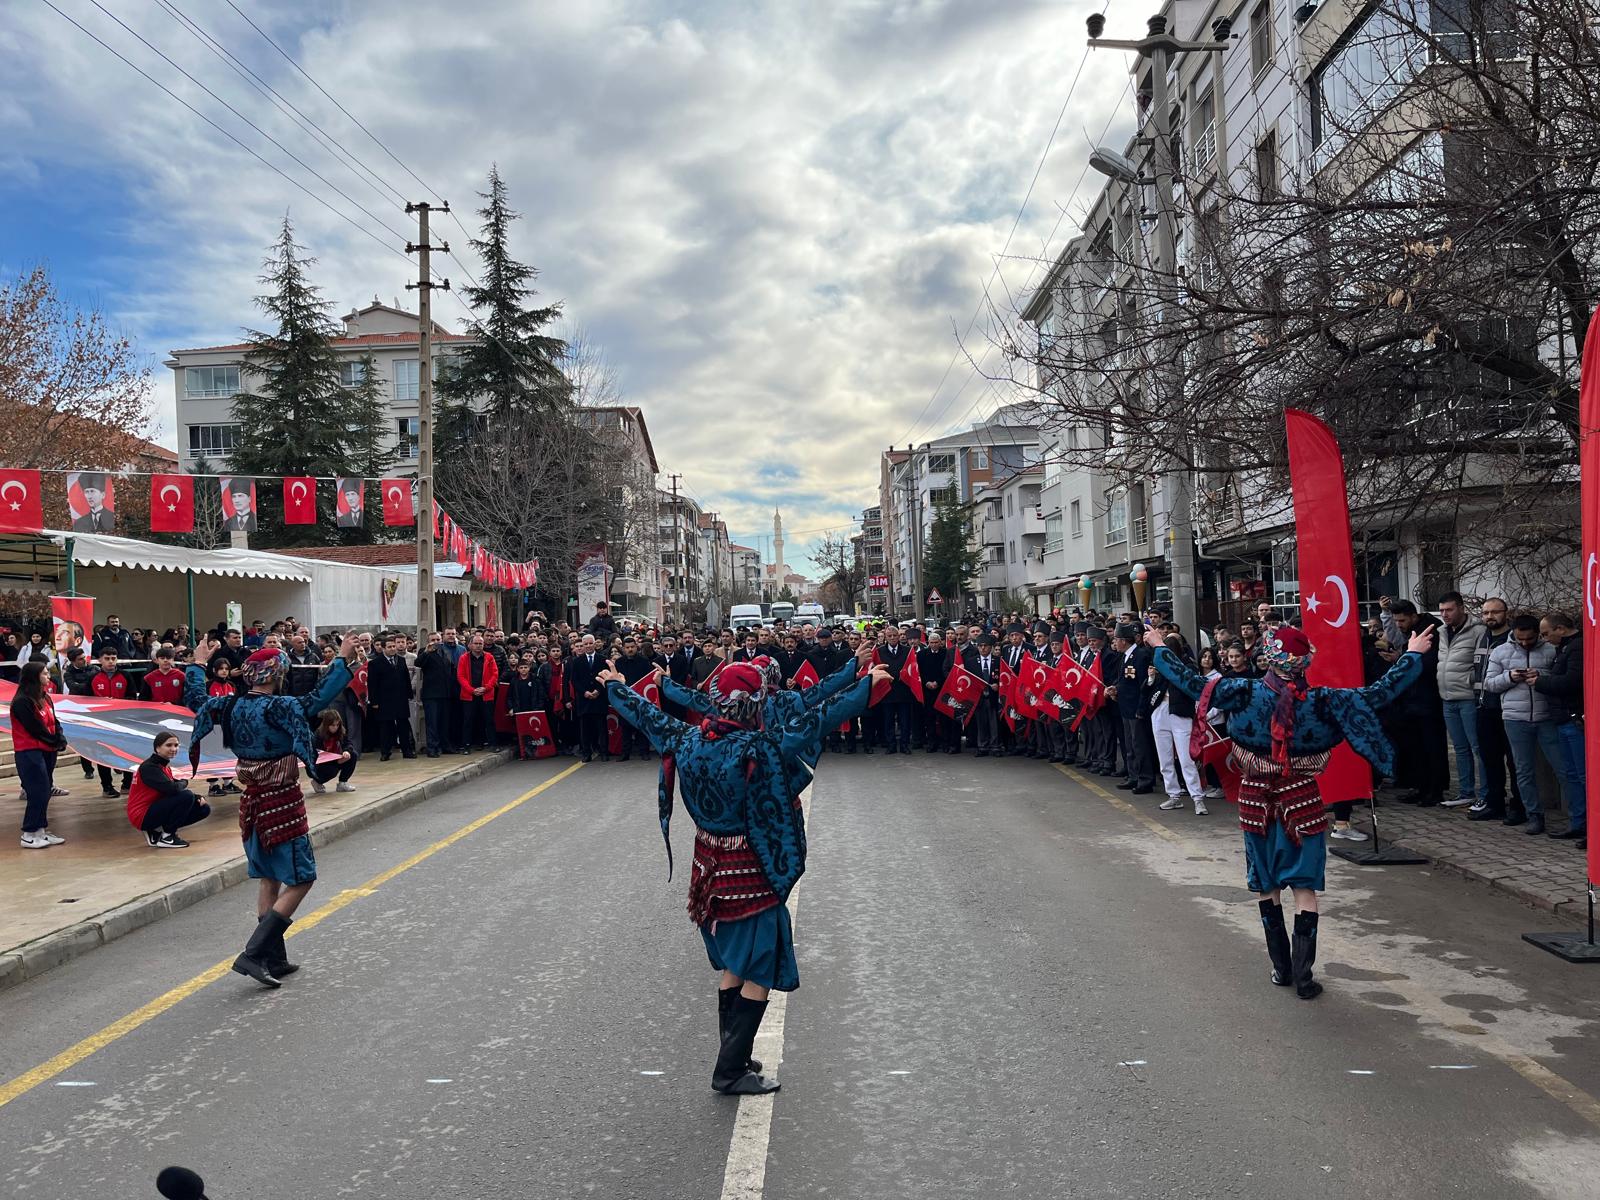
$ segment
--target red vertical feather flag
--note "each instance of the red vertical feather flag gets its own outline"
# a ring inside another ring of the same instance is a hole
[[[1581,550],[1584,567],[1584,609],[1580,618],[1590,649],[1584,656],[1584,698],[1588,717],[1584,727],[1586,761],[1591,765],[1586,780],[1600,779],[1600,676],[1600,651],[1597,647],[1596,626],[1600,619],[1600,435],[1600,343],[1600,309],[1590,321],[1581,365],[1579,406]],[[1600,879],[1600,841],[1591,840],[1587,851],[1588,873],[1591,891]],[[1595,812],[1595,802],[1590,800],[1589,812]]]

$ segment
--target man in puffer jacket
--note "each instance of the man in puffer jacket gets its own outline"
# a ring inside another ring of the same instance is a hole
[[[1438,600],[1442,624],[1438,631],[1437,683],[1442,705],[1444,722],[1454,748],[1459,785],[1456,797],[1443,802],[1445,807],[1466,807],[1475,804],[1479,795],[1479,780],[1483,778],[1477,724],[1478,698],[1474,675],[1475,657],[1480,643],[1486,636],[1484,624],[1470,617],[1463,596],[1458,592],[1447,592]]]
[[[1536,681],[1553,668],[1556,648],[1540,641],[1538,619],[1525,614],[1512,621],[1512,638],[1491,652],[1485,683],[1486,689],[1501,696],[1503,723],[1510,743],[1521,795],[1528,819],[1522,830],[1529,835],[1545,833],[1545,823],[1536,778],[1536,745],[1554,770],[1560,775],[1561,754],[1560,739],[1548,697],[1536,689]]]

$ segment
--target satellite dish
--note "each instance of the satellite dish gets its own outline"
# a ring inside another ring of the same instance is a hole
[[[1097,147],[1091,152],[1089,163],[1096,170],[1107,177],[1127,183],[1137,183],[1139,179],[1139,170],[1135,163],[1125,155],[1104,147]]]

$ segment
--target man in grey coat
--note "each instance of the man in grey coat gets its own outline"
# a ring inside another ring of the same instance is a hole
[[[1484,778],[1477,728],[1478,691],[1473,671],[1479,645],[1487,636],[1483,624],[1470,616],[1461,593],[1452,591],[1440,596],[1439,607],[1442,623],[1438,633],[1437,679],[1445,726],[1454,748],[1459,786],[1455,797],[1443,801],[1443,807],[1468,807],[1475,804],[1479,796],[1479,781]]]
[[[1516,769],[1519,788],[1528,819],[1522,830],[1529,835],[1545,833],[1545,823],[1536,776],[1536,749],[1541,750],[1557,777],[1563,775],[1560,740],[1549,699],[1534,686],[1542,675],[1548,673],[1555,662],[1556,648],[1540,641],[1538,619],[1525,614],[1512,621],[1512,638],[1492,651],[1485,680],[1486,689],[1501,696],[1503,721]]]

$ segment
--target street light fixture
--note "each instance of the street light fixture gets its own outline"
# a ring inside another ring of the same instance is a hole
[[[1137,166],[1128,156],[1106,147],[1095,147],[1091,152],[1089,159],[1090,166],[1110,179],[1128,184],[1139,184],[1147,181],[1142,178]]]

